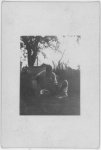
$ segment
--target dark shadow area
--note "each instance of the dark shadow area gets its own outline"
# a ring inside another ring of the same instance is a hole
[[[58,83],[60,83],[64,80],[67,80],[68,82],[68,96],[60,99],[55,95],[45,96],[35,96],[35,92],[33,88],[33,84],[32,81],[34,77],[37,74],[41,71],[46,69],[44,65],[39,66],[35,67],[36,66],[30,67],[24,67],[20,72],[20,115],[80,115],[80,68],[76,69],[73,69],[64,64],[60,63],[56,66],[55,65],[53,71],[56,75],[58,80]]]

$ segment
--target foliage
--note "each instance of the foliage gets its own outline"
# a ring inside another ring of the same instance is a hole
[[[24,48],[23,47],[27,50],[28,54],[28,65],[29,67],[34,65],[35,62],[37,57],[38,52],[42,52],[42,53],[45,58],[45,55],[42,51],[42,49],[50,47],[50,48],[54,50],[58,50],[60,42],[59,44],[59,42],[57,36],[43,36],[45,37],[39,36],[21,36],[20,43],[20,49]]]

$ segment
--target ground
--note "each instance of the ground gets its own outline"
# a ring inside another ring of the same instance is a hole
[[[20,105],[20,114],[23,115],[80,115],[80,97],[76,94],[72,95],[74,96],[69,96],[65,98],[60,99],[55,97],[41,98],[43,97],[36,99],[38,98],[32,97],[34,96],[28,97],[25,98],[27,99],[21,98]]]

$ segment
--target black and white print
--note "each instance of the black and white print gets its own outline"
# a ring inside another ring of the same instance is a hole
[[[79,60],[77,60],[77,55],[79,55],[79,47],[81,39],[81,35],[63,35],[59,36],[55,35],[37,35],[33,36],[21,36],[20,39],[20,55],[21,53],[20,60],[20,114],[23,115],[80,115],[80,69]]]

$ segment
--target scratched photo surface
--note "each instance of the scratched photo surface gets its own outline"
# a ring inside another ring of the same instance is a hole
[[[81,41],[81,35],[71,34],[72,35],[66,34],[64,35],[45,35],[21,36],[20,39],[20,94],[20,115],[80,115],[80,68],[78,56],[79,56],[80,50],[79,46]]]

